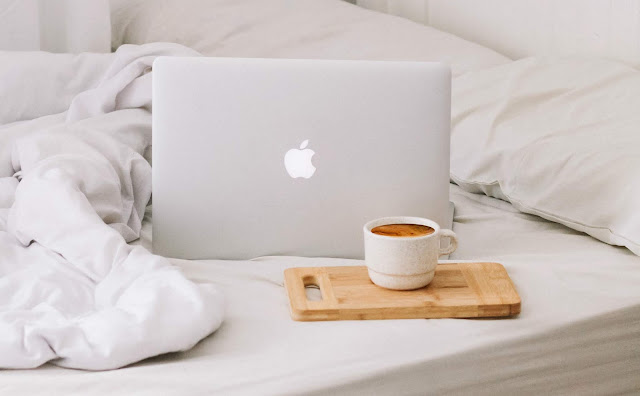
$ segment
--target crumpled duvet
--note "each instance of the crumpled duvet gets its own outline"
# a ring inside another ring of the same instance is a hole
[[[188,349],[220,326],[223,315],[223,297],[209,284],[197,284],[187,279],[164,258],[153,255],[142,247],[127,244],[139,237],[142,219],[151,194],[151,166],[144,156],[149,154],[151,142],[151,68],[153,60],[160,55],[197,56],[196,52],[175,44],[150,44],[141,46],[121,46],[115,54],[63,54],[0,52],[0,274],[0,368],[33,368],[49,362],[59,366],[92,370],[114,369],[158,354]]]

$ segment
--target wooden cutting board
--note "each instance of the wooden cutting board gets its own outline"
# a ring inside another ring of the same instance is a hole
[[[372,283],[364,266],[290,268],[284,271],[286,289],[289,299],[292,319],[299,321],[359,320],[378,319],[445,318],[505,317],[520,313],[520,298],[504,267],[499,263],[479,262],[477,263],[456,263],[438,264],[433,281],[426,287],[410,291],[395,291],[382,288]],[[322,301],[308,301],[305,291],[306,286],[318,286],[322,295]]]

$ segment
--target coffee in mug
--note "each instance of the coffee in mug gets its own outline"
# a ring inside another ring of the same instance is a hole
[[[393,237],[415,237],[432,234],[435,230],[429,226],[414,224],[390,224],[386,225],[377,226],[370,231],[375,234]]]
[[[429,219],[414,217],[388,217],[371,221],[364,226],[365,254],[365,260],[370,278],[374,284],[386,288],[397,290],[408,290],[420,288],[429,284],[433,279],[439,256],[450,254],[457,248],[457,239],[455,233],[450,230],[440,228],[437,223]],[[451,240],[448,248],[440,248],[440,240],[447,237]]]

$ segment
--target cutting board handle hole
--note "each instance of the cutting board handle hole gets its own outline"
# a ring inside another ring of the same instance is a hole
[[[322,294],[319,286],[315,276],[309,276],[303,276],[303,281],[305,289],[305,294],[308,301],[322,301]]]

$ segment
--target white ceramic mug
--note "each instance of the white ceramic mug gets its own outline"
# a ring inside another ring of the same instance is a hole
[[[456,235],[453,231],[446,229],[441,229],[437,223],[428,219],[417,217],[385,217],[368,222],[364,227],[365,259],[370,279],[377,285],[385,288],[397,290],[408,290],[420,288],[429,284],[433,279],[439,256],[450,254],[457,248],[457,240]],[[376,227],[391,224],[413,224],[427,226],[435,230],[431,234],[413,237],[398,237],[375,234],[371,231]],[[440,240],[445,237],[450,238],[450,245],[446,248],[440,248]]]

